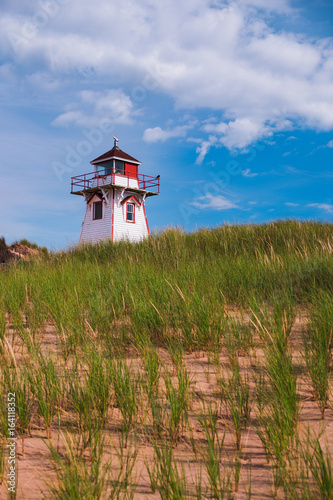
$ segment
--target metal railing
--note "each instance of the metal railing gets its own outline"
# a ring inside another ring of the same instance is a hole
[[[109,173],[97,172],[93,172],[77,176],[71,178],[71,193],[76,193],[85,190],[97,187],[104,187],[108,185],[120,185],[126,188],[134,188],[133,181],[137,180],[139,189],[156,193],[160,193],[160,180],[159,176],[155,177],[141,174],[133,175],[133,172],[125,171],[121,173],[114,171]]]

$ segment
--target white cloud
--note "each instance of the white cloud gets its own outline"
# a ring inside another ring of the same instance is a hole
[[[215,124],[210,123],[203,126],[203,130],[212,133],[220,134],[220,142],[230,150],[247,148],[246,147],[250,144],[260,139],[270,137],[276,131],[286,130],[292,127],[289,120],[278,120],[267,123],[259,119],[249,116],[242,118],[238,118],[232,121]]]
[[[331,148],[333,148],[333,140],[331,140],[327,143],[326,147]]]
[[[196,163],[200,165],[211,148],[217,142],[217,138],[214,136],[210,136],[208,140],[206,141],[199,141],[201,142],[200,146],[197,147],[196,152],[198,155],[196,162]]]
[[[45,72],[36,72],[31,75],[27,75],[27,83],[31,85],[32,88],[40,90],[47,92],[60,89],[63,83],[58,79],[54,77],[49,73]]]
[[[319,208],[317,209],[323,210],[329,213],[333,213],[333,205],[329,204],[321,203],[312,203],[307,205],[308,207],[312,207]]]
[[[75,108],[84,108],[82,109],[75,109],[69,110],[57,117],[52,124],[58,126],[68,126],[72,124],[82,127],[86,127],[98,126],[103,119],[107,119],[116,124],[133,124],[133,118],[137,112],[134,110],[134,106],[129,96],[119,89],[112,89],[104,92],[86,91],[82,91],[79,96],[81,102],[72,104],[68,107]]]
[[[189,129],[193,129],[194,123],[189,123],[191,124],[176,127],[172,129],[164,130],[160,127],[149,128],[144,131],[143,138],[147,143],[156,142],[164,142],[170,138],[185,137]]]
[[[33,0],[27,4],[17,2],[5,3],[0,21],[0,50],[18,66],[33,68],[33,75],[26,76],[44,86],[46,91],[59,91],[55,82],[80,79],[87,83],[87,88],[99,89],[111,85],[127,89],[128,95],[116,97],[99,90],[93,93],[94,102],[80,102],[57,118],[54,123],[60,125],[76,124],[80,126],[93,125],[89,119],[98,120],[104,111],[119,123],[132,123],[136,87],[163,93],[172,99],[177,108],[210,110],[217,116],[216,124],[206,124],[203,131],[219,138],[214,143],[204,138],[198,153],[198,163],[202,162],[209,148],[220,144],[230,149],[243,148],[260,139],[269,137],[278,131],[300,127],[328,130],[333,129],[333,89],[332,84],[333,52],[332,39],[319,40],[274,28],[275,15],[286,14],[291,17],[295,12],[289,0],[230,0],[214,5],[209,0],[184,0],[180,3],[173,0],[143,0],[139,2],[128,0],[117,4],[103,0],[93,2],[73,0],[62,5],[56,14],[49,14],[44,25],[36,26],[36,13],[41,11],[41,2]],[[183,129],[164,130],[157,127],[146,130],[145,137],[149,141],[186,136]],[[14,51],[9,34],[18,36],[21,41]],[[54,81],[39,75],[56,74]]]
[[[286,202],[285,205],[291,207],[298,207],[299,205],[298,203],[290,202]]]
[[[252,171],[248,168],[242,171],[242,175],[245,177],[252,178],[257,176],[258,174],[259,173],[251,172]]]
[[[220,211],[224,210],[235,209],[240,208],[236,204],[221,195],[213,195],[209,193],[207,195],[196,198],[198,199],[190,204],[197,208],[205,210],[207,209]]]

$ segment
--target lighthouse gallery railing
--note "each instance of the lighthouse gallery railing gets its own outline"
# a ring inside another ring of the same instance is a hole
[[[117,178],[121,178],[121,186],[129,188],[133,187],[133,181],[137,180],[140,189],[157,193],[160,193],[160,178],[141,174],[134,177],[132,172],[124,172],[124,174],[120,174],[116,172],[112,173],[103,174],[95,171],[90,173],[80,175],[71,178],[71,193],[79,192],[88,189],[98,187],[104,187],[107,185],[117,185]],[[127,179],[126,183],[125,181],[126,187],[123,182]]]

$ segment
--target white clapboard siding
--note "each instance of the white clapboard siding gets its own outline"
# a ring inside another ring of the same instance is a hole
[[[102,240],[113,239],[113,241],[127,240],[132,242],[136,242],[148,237],[148,228],[144,208],[144,202],[141,195],[126,189],[125,190],[113,188],[107,191],[108,195],[108,203],[103,200],[103,210],[102,219],[96,220],[93,219],[93,203],[102,199],[96,194],[87,203],[84,219],[82,225],[79,243],[93,243]],[[140,204],[135,204],[135,222],[126,222],[126,203],[122,204],[120,202],[133,194]],[[114,217],[111,216],[114,209]],[[115,198],[113,202],[113,192]],[[113,232],[112,229],[112,221],[113,223]]]
[[[115,175],[114,178],[114,182],[116,186],[121,186],[127,188],[134,188],[138,189],[139,188],[138,181],[136,178],[127,177],[122,175]]]
[[[120,193],[115,194],[114,213],[114,241],[127,240],[134,242],[142,240],[144,238],[148,237],[148,230],[145,216],[143,202],[141,206],[135,205],[135,223],[129,222],[126,221],[126,203],[122,205],[120,201],[126,197],[134,194],[138,201],[142,203],[142,198],[137,194],[126,191],[120,199]]]
[[[112,190],[109,195],[109,202],[107,203],[103,200],[103,208],[102,219],[98,220],[93,220],[93,203],[97,201],[101,201],[100,197],[94,195],[92,199],[87,203],[86,208],[84,219],[82,225],[79,243],[94,243],[101,240],[111,239],[112,235]]]
[[[106,175],[108,176],[98,177],[94,177],[91,182],[91,187],[104,186],[106,186],[112,184],[112,176],[110,175]]]

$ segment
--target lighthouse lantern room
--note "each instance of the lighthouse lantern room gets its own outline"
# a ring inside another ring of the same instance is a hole
[[[111,239],[113,241],[118,241],[124,239],[134,242],[141,240],[149,235],[149,229],[145,209],[145,198],[160,194],[160,176],[155,177],[139,174],[139,168],[140,162],[120,149],[118,145],[118,140],[114,135],[114,148],[90,162],[94,167],[94,172],[72,177],[71,182],[71,193],[83,196],[86,203],[86,209],[79,239],[79,243],[93,243],[103,240]]]

